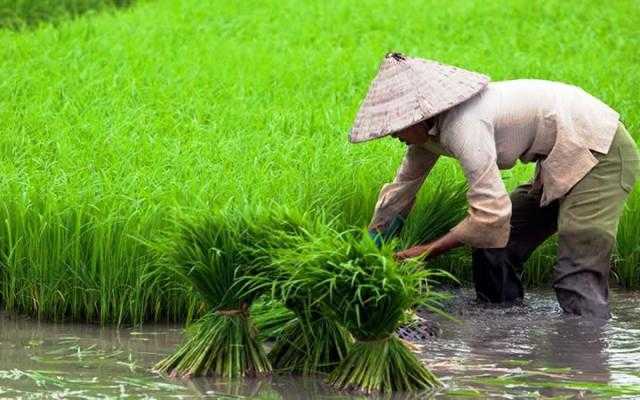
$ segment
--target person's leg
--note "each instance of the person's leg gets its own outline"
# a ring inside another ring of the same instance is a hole
[[[557,201],[546,207],[539,207],[541,194],[538,190],[533,192],[530,183],[519,187],[511,193],[512,210],[510,239],[506,247],[502,249],[474,249],[472,253],[472,265],[475,287],[478,300],[497,303],[504,302],[510,302],[522,299],[524,292],[520,277],[523,265],[535,249],[557,230],[558,205]]]
[[[608,280],[610,269],[610,259],[616,236],[618,222],[624,208],[624,203],[640,172],[640,163],[636,144],[621,124],[607,154],[595,154],[600,162],[560,201],[559,222],[559,240],[558,259],[554,271],[554,287],[560,305],[565,312],[602,318],[609,318],[608,299]]]

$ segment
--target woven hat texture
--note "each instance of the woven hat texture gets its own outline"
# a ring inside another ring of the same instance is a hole
[[[361,105],[349,135],[350,142],[357,143],[385,136],[432,117],[469,99],[486,87],[490,79],[485,75],[448,65],[425,59],[407,57],[398,53],[389,53],[384,58],[364,100]]]

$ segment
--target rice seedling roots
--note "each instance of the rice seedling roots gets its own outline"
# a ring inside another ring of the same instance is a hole
[[[256,337],[257,333],[246,310],[221,310],[216,312],[209,312],[189,328],[187,332],[188,337],[175,353],[157,363],[154,369],[159,372],[181,377],[214,376],[230,379],[247,376],[255,377],[271,373],[271,366],[263,349]]]
[[[367,393],[428,390],[441,385],[440,381],[426,368],[404,342],[395,335],[383,339],[368,341],[357,341],[351,348],[347,356],[326,379],[328,383],[341,390],[353,390]]]

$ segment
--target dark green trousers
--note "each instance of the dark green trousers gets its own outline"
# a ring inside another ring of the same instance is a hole
[[[594,152],[594,156],[599,160],[598,164],[562,198],[545,207],[539,207],[542,191],[534,191],[530,184],[520,186],[511,194],[512,210],[510,240],[504,249],[474,249],[472,255],[473,273],[478,300],[492,302],[510,302],[523,298],[523,289],[520,278],[524,264],[534,250],[552,234],[558,232],[558,255],[553,277],[553,284],[560,306],[568,313],[605,318],[609,317],[608,298],[608,282],[611,254],[615,244],[617,228],[627,198],[640,174],[640,159],[636,143],[621,123],[608,154]]]

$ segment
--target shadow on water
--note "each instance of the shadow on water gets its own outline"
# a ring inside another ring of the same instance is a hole
[[[22,0],[18,1],[14,0],[0,0],[0,29],[5,29],[20,30],[35,27],[40,24],[46,22],[57,22],[69,18],[74,18],[88,13],[120,8],[127,7],[133,4],[135,0]]]
[[[446,387],[438,392],[415,395],[395,395],[393,399],[477,397],[522,398],[640,398],[640,293],[614,292],[612,296],[613,319],[609,321],[593,321],[562,315],[551,292],[537,292],[528,295],[524,305],[507,308],[476,305],[471,291],[464,290],[457,293],[449,309],[458,322],[425,315],[428,324],[439,324],[440,334],[421,342],[423,359],[445,381]],[[0,313],[0,397],[17,397],[32,398],[44,396],[83,398],[126,397],[175,398],[356,399],[375,398],[335,392],[319,379],[305,379],[283,376],[223,384],[207,378],[188,380],[171,379],[149,372],[150,367],[179,343],[182,331],[179,326],[149,325],[142,329],[124,329],[102,328],[90,325],[41,323]]]

